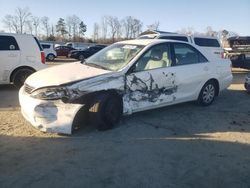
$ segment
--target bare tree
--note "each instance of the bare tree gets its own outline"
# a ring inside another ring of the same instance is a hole
[[[204,33],[208,36],[217,36],[218,33],[217,32],[213,30],[211,26],[208,26],[206,29],[206,33]]]
[[[108,21],[108,16],[104,16],[102,17],[101,26],[102,34],[102,38],[105,39],[107,38],[108,27],[108,23],[107,19]]]
[[[34,29],[33,24],[32,20],[28,20],[26,24],[26,30],[29,34],[33,34],[33,27]]]
[[[115,36],[119,35],[120,30],[121,26],[121,25],[117,17],[112,16],[108,16],[107,19],[107,25],[108,25],[110,29],[110,33],[113,43],[115,40]]]
[[[80,32],[79,27],[79,23],[80,25],[81,21],[79,17],[75,15],[71,15],[73,16],[68,16],[66,19],[66,23],[68,31],[69,37],[73,36],[73,40],[75,41],[77,37],[79,37]]]
[[[6,15],[3,20],[3,24],[4,23],[6,28],[8,28],[9,32],[12,32],[13,29],[15,33],[19,33],[19,31],[18,20],[16,16],[8,15]]]
[[[3,21],[5,25],[9,30],[10,31],[14,30],[14,32],[19,33],[24,33],[24,29],[31,15],[31,14],[28,8],[27,7],[25,8],[17,8],[15,11],[15,15],[6,15],[3,20]]]
[[[136,38],[141,32],[143,24],[139,19],[134,18],[131,26],[132,28],[131,29],[131,33],[130,38]]]
[[[24,31],[25,24],[26,24],[31,15],[30,10],[29,12],[29,8],[25,7],[27,8],[20,8],[20,7],[16,9],[15,12],[16,15],[14,16],[16,21],[17,19],[18,21],[18,25],[20,33],[23,33]]]
[[[100,31],[99,30],[100,28],[98,23],[94,23],[93,36],[93,40],[96,41],[99,39],[99,33]]]
[[[159,30],[160,22],[159,21],[155,21],[154,23],[147,26],[148,30]]]
[[[32,22],[34,27],[35,35],[36,36],[38,36],[38,30],[40,23],[40,18],[38,17],[34,17],[36,16],[32,17]]]
[[[132,30],[131,26],[132,28],[133,18],[130,16],[125,17],[122,21],[122,23],[124,30],[125,38],[127,38],[127,40],[130,36],[132,31],[130,30]]]
[[[8,30],[11,34],[13,28],[12,21],[12,16],[10,15],[6,15],[3,20],[2,20],[5,26]]]
[[[50,31],[49,18],[45,16],[41,18],[41,23],[43,27],[44,32],[45,31],[47,39],[49,37]]]

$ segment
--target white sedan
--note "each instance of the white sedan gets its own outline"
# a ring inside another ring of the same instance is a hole
[[[130,40],[116,43],[102,50],[85,61],[52,67],[33,74],[26,80],[25,85],[19,90],[19,98],[23,116],[35,127],[43,131],[70,134],[78,127],[84,124],[85,121],[78,121],[83,119],[97,126],[98,130],[104,130],[112,128],[120,119],[122,115],[161,107],[178,103],[197,100],[202,106],[210,105],[223,89],[227,88],[231,83],[232,79],[231,66],[231,62],[223,59],[212,62],[197,47],[185,42],[166,40]]]

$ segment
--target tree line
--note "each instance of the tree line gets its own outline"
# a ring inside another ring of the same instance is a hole
[[[103,16],[100,21],[93,24],[93,33],[91,38],[87,38],[85,34],[87,30],[87,26],[81,18],[76,15],[70,15],[65,18],[59,18],[56,23],[52,23],[48,16],[38,17],[33,15],[30,11],[28,7],[24,8],[18,8],[15,9],[14,15],[8,14],[2,19],[4,26],[8,32],[20,33],[33,34],[41,40],[56,41],[68,42],[66,41],[80,42],[111,43],[122,40],[135,38],[142,32],[143,28],[143,22],[137,18],[130,16],[125,17],[121,19],[115,16]],[[224,29],[219,31],[214,31],[211,26],[207,26],[204,33],[199,33],[195,31],[192,27],[184,28],[176,32],[184,34],[198,34],[210,36],[215,36],[221,39],[221,41],[225,40],[227,37],[237,35],[237,33],[228,31]],[[159,30],[160,23],[156,21],[151,24],[146,26],[146,30]]]

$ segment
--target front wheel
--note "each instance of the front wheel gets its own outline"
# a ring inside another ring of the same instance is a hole
[[[104,93],[97,96],[96,96],[92,102],[89,107],[89,119],[91,123],[96,125],[98,130],[102,131],[110,129],[114,127],[119,121],[122,115],[122,102],[121,98],[118,95],[114,94]]]
[[[34,71],[30,69],[21,69],[19,70],[14,74],[13,81],[15,87],[20,88],[24,83],[27,77],[31,75],[33,72],[34,74]]]
[[[202,88],[200,92],[198,100],[199,104],[204,105],[202,106],[207,106],[211,104],[214,100],[216,95],[216,87],[214,82],[212,81],[210,81],[206,83]]]

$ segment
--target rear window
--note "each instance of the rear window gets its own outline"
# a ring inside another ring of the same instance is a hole
[[[220,47],[220,45],[217,39],[200,38],[194,38],[194,41],[196,45],[206,47]]]
[[[188,42],[188,38],[184,36],[162,36],[158,38],[163,39],[176,40],[181,41]]]
[[[44,44],[42,44],[42,48],[45,49],[49,49],[50,47],[50,45]]]
[[[43,49],[40,44],[36,37],[34,37],[35,40],[41,52],[42,50],[43,52]]]
[[[0,49],[1,51],[10,50],[19,50],[19,46],[18,45],[15,38],[11,36],[0,36]]]

